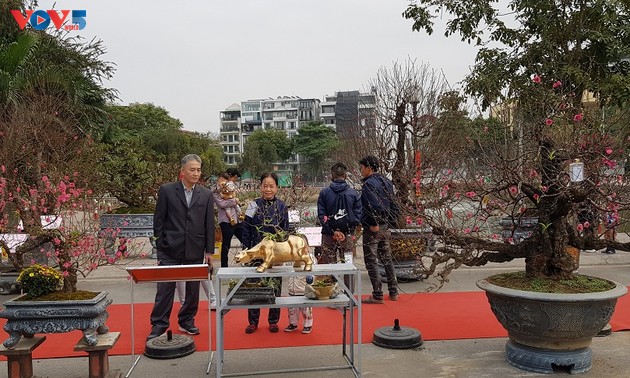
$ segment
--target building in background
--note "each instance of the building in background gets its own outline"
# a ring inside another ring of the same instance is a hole
[[[255,131],[260,129],[267,130],[273,129],[285,131],[288,138],[292,138],[297,134],[300,127],[311,122],[322,122],[326,125],[336,130],[340,138],[352,138],[365,136],[364,129],[374,126],[375,118],[375,97],[373,93],[362,93],[358,91],[336,92],[333,96],[324,96],[324,102],[312,98],[306,99],[296,96],[280,96],[276,98],[256,99],[243,101],[239,104],[234,104],[220,112],[220,142],[223,149],[225,163],[229,166],[234,166],[239,163],[248,137]],[[290,176],[301,171],[301,164],[299,155],[294,155],[286,161],[275,164],[274,169],[280,176]]]

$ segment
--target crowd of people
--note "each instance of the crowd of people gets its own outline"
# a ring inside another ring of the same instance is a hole
[[[180,180],[162,185],[159,190],[154,220],[154,236],[156,240],[158,262],[160,266],[207,263],[212,274],[213,265],[215,216],[221,231],[222,242],[220,254],[221,267],[227,267],[232,238],[237,237],[243,248],[252,248],[267,235],[290,231],[288,207],[277,195],[279,188],[277,175],[269,171],[260,177],[260,196],[249,203],[243,213],[236,191],[236,183],[241,178],[238,169],[230,168],[219,176],[213,191],[198,184],[201,176],[201,158],[192,154],[181,159]],[[383,304],[385,299],[378,265],[379,261],[385,268],[389,300],[398,301],[398,287],[389,243],[390,235],[388,223],[389,203],[382,201],[387,193],[394,193],[391,181],[379,173],[380,164],[375,156],[367,156],[358,161],[362,179],[362,191],[361,195],[346,182],[348,167],[342,163],[335,163],[331,168],[331,184],[320,191],[317,203],[317,212],[322,234],[320,264],[330,264],[342,261],[348,254],[353,255],[355,246],[353,236],[358,231],[363,233],[363,255],[372,286],[372,294],[361,302],[368,304]],[[154,306],[150,318],[152,327],[146,341],[161,336],[170,327],[169,320],[176,291],[181,305],[178,314],[179,330],[192,335],[200,334],[193,321],[199,306],[200,282],[158,282]],[[313,326],[313,312],[311,307],[288,308],[289,325],[283,331],[290,332],[297,330],[300,316],[303,320],[302,333],[310,333]],[[288,278],[289,295],[303,295],[306,285],[313,283],[314,276],[297,276]],[[250,335],[258,329],[261,309],[248,309],[248,324],[244,331]],[[280,308],[269,308],[268,315],[269,332],[279,332]],[[214,288],[206,281],[203,286],[211,309],[215,304]],[[273,278],[274,295],[282,296],[282,278]],[[247,264],[254,266],[261,264],[258,259]],[[351,282],[345,282],[346,287],[351,287]]]

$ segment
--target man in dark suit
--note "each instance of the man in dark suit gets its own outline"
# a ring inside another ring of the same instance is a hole
[[[201,175],[201,159],[198,155],[190,154],[181,159],[180,181],[165,184],[160,187],[154,216],[154,235],[156,242],[159,266],[190,264],[199,264],[205,261],[212,268],[212,255],[214,251],[214,217],[213,196],[211,191],[197,183]],[[163,334],[170,326],[169,320],[172,309],[176,284],[175,282],[158,282],[154,306],[150,317],[152,328],[147,341]],[[195,326],[194,318],[198,311],[200,282],[196,281],[186,282],[186,299],[178,314],[179,330],[192,335],[199,335],[199,329]]]

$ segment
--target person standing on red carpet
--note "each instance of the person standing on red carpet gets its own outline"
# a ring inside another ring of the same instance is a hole
[[[397,301],[399,296],[398,291],[398,285],[391,252],[390,242],[391,234],[388,224],[388,215],[391,207],[396,205],[391,199],[393,195],[393,185],[391,181],[378,173],[379,161],[375,156],[366,156],[359,161],[363,184],[362,188],[361,199],[363,214],[361,221],[363,229],[363,249],[365,265],[373,288],[371,296],[362,300],[362,303],[371,304],[384,304],[381,277],[377,265],[379,260],[385,269],[390,300]]]
[[[321,235],[321,256],[318,256],[318,263],[333,264],[344,261],[349,262],[346,256],[351,257],[355,255],[355,246],[354,233],[360,225],[362,214],[362,206],[359,193],[346,183],[347,171],[347,165],[337,162],[331,168],[331,184],[320,191],[317,203],[317,213],[319,222],[322,226]],[[347,288],[354,291],[350,277],[345,276],[344,281]]]
[[[284,202],[276,197],[278,190],[278,177],[275,173],[267,172],[262,175],[260,179],[260,184],[261,196],[250,202],[245,213],[245,217],[243,231],[243,244],[246,249],[252,248],[262,240],[265,234],[276,234],[280,232],[289,230],[288,208]],[[248,309],[248,320],[249,324],[244,331],[249,334],[257,331],[260,314],[260,308]],[[280,308],[269,308],[268,323],[269,321],[269,331],[276,334],[279,330],[278,324],[280,317]],[[269,279],[273,282],[274,288],[274,293],[276,297],[281,296],[282,281],[281,277],[273,277]],[[250,266],[257,266],[262,263],[262,259],[256,259],[247,264]]]
[[[198,264],[204,260],[212,269],[212,255],[214,251],[214,204],[212,192],[207,188],[197,184],[200,178],[202,161],[198,155],[190,154],[182,158],[180,171],[181,181],[164,184],[160,187],[154,215],[154,233],[157,249],[158,265],[163,266]],[[176,286],[176,282],[158,282],[154,305],[150,318],[152,328],[147,341],[162,335],[170,326],[169,318],[172,310]],[[198,311],[200,282],[190,280],[186,285],[185,301],[178,313],[179,330],[192,335],[201,333],[193,321]]]

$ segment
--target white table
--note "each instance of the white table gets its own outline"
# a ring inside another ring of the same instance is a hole
[[[295,271],[293,267],[285,266],[273,267],[262,273],[257,272],[254,267],[228,267],[219,269],[214,280],[215,290],[217,294],[216,317],[216,358],[217,378],[221,377],[310,371],[323,370],[350,369],[356,377],[360,377],[361,365],[361,332],[362,328],[361,305],[361,283],[359,270],[353,264],[348,263],[344,264],[329,264],[313,265],[312,271]],[[263,371],[223,374],[224,338],[224,316],[227,310],[238,309],[284,307],[308,307],[323,307],[338,306],[342,315],[342,355],[346,361],[347,365],[310,367],[268,371]],[[244,283],[247,278],[286,277],[297,275],[333,275],[342,291],[336,298],[325,300],[312,300],[302,296],[277,297],[274,304],[230,304],[230,300],[238,288]],[[222,281],[233,280],[237,283],[233,290],[224,297],[220,294]],[[349,276],[354,283],[354,292],[344,284],[344,276]],[[355,334],[355,321],[358,329]]]

